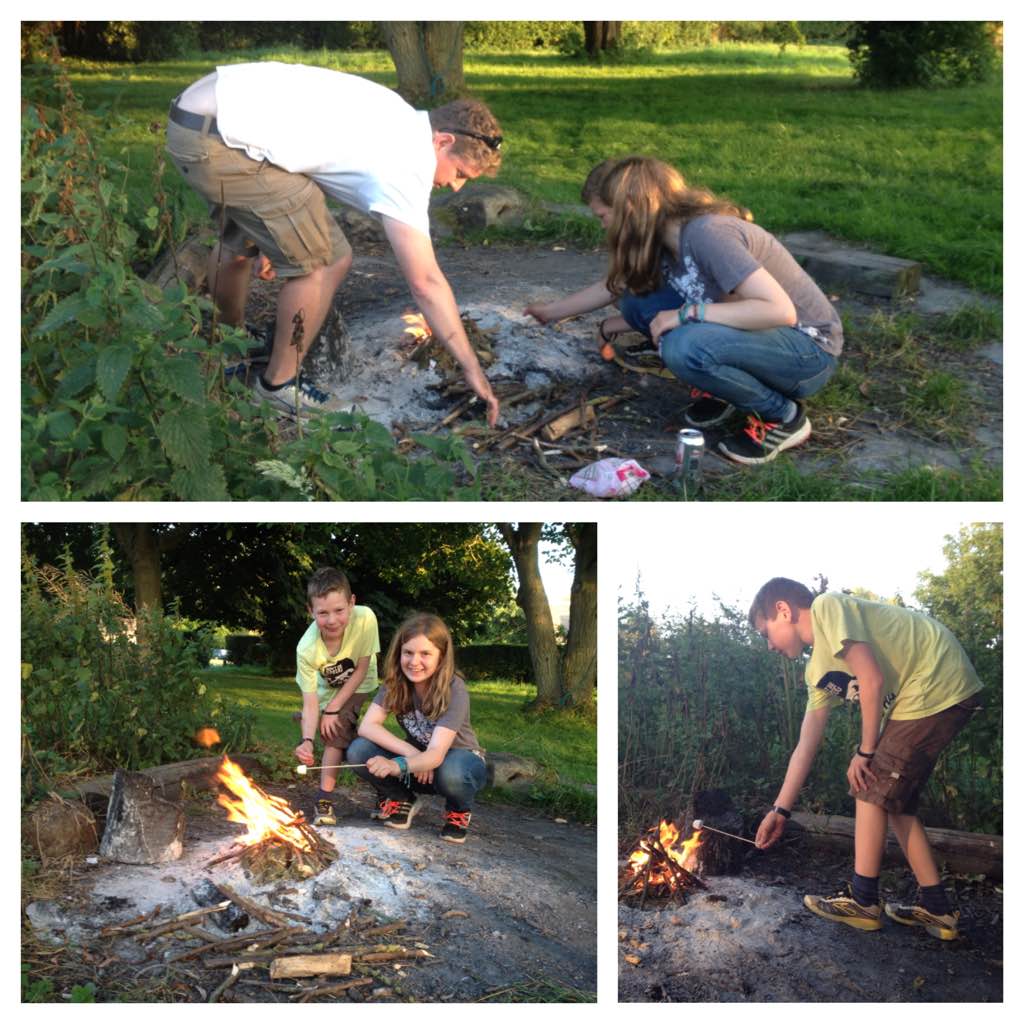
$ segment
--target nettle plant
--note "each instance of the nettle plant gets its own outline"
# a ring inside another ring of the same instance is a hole
[[[162,153],[155,163],[154,207],[133,219],[125,186],[126,167],[99,152],[100,125],[83,110],[58,62],[52,63],[26,89],[22,117],[22,495],[25,500],[104,499],[172,500],[279,499],[384,500],[476,498],[476,486],[460,486],[459,479],[472,475],[473,465],[461,440],[414,436],[426,453],[411,459],[400,453],[390,432],[358,412],[320,415],[285,433],[274,413],[255,405],[239,380],[225,381],[225,367],[238,362],[251,343],[241,330],[202,326],[210,305],[177,281],[161,289],[135,272],[161,245],[174,243],[174,218],[162,187]]]

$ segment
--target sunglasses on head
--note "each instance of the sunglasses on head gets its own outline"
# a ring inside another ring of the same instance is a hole
[[[476,139],[485,143],[492,151],[496,152],[500,151],[503,141],[503,136],[489,136],[466,130],[454,129],[444,129],[452,134],[462,135]]]

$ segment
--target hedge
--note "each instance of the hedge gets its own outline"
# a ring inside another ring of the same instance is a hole
[[[484,644],[462,647],[456,650],[457,669],[469,682],[497,680],[527,683],[534,681],[528,645],[496,644]]]

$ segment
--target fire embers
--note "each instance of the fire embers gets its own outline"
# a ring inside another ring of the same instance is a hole
[[[659,826],[650,828],[638,841],[620,875],[619,898],[642,908],[647,900],[684,902],[689,888],[706,888],[704,883],[691,872],[702,838],[700,830],[693,832],[690,838],[680,843],[679,828],[663,819]]]
[[[225,757],[215,778],[230,792],[218,795],[218,803],[227,810],[229,820],[246,825],[246,835],[234,841],[236,849],[210,863],[237,858],[248,873],[261,883],[285,877],[300,879],[319,873],[336,859],[337,853],[333,845],[325,841],[307,824],[301,811],[296,811],[283,799],[269,795],[249,779],[237,764]]]

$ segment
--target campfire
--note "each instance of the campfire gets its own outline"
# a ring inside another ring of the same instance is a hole
[[[215,779],[229,792],[218,795],[218,803],[227,810],[229,820],[246,826],[246,834],[235,841],[231,851],[209,862],[208,866],[236,858],[249,874],[262,883],[285,877],[301,879],[313,876],[331,864],[337,857],[335,847],[322,839],[307,823],[301,811],[294,810],[285,800],[268,794],[249,779],[238,765],[225,756]]]
[[[680,833],[677,826],[663,819],[659,825],[651,828],[639,838],[620,877],[619,899],[630,903],[636,902],[641,909],[647,899],[683,902],[689,889],[707,887],[690,869],[694,867],[697,851],[702,841],[701,829],[695,830],[688,839],[680,843]]]

